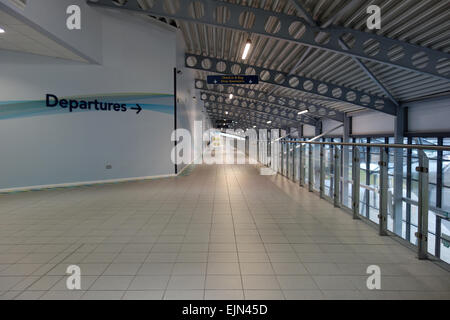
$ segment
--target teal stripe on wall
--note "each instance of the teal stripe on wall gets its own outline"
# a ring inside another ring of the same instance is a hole
[[[145,110],[169,114],[173,114],[173,102],[174,96],[165,94],[122,94],[114,95],[106,94],[104,95],[96,95],[73,97],[59,97],[60,99],[75,100],[87,100],[91,101],[96,100],[100,102],[113,103],[126,103],[128,108],[134,107],[138,104]],[[61,114],[67,114],[71,112],[67,109],[63,109],[59,107],[55,107],[51,108],[46,106],[46,101],[45,100],[11,101],[0,101],[0,120],[48,115]],[[103,112],[105,111],[85,110],[76,109],[71,113],[88,112]]]

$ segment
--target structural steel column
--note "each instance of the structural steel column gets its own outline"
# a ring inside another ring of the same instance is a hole
[[[352,189],[352,201],[353,219],[360,219],[359,215],[360,197],[360,154],[359,147],[353,147],[352,164],[352,178],[353,182]]]
[[[379,163],[380,173],[380,183],[379,206],[379,235],[383,236],[387,235],[387,214],[388,206],[387,202],[388,188],[388,154],[386,148],[380,148],[380,159]]]
[[[403,149],[395,148],[394,151],[394,192],[393,196],[394,200],[394,223],[393,230],[396,235],[402,236],[402,226],[403,194]],[[405,124],[407,120],[404,106],[398,107],[396,119],[395,124],[395,144],[403,144],[405,128]]]
[[[340,189],[340,171],[341,173],[340,166],[340,148],[336,146],[335,148],[334,163],[334,195],[333,193],[334,205],[336,207],[340,207],[339,199]]]
[[[256,137],[257,145],[256,143],[257,150],[256,154],[257,158],[256,160],[258,164],[259,163],[261,162],[260,151],[260,136],[258,131],[256,131]]]
[[[305,185],[305,148],[303,144],[300,144],[299,151],[299,185],[302,187],[306,186]]]
[[[309,192],[313,192],[313,182],[314,172],[313,153],[313,145],[311,144],[309,144],[309,159],[308,178]]]
[[[342,200],[343,204],[347,203],[349,196],[349,183],[347,182],[349,175],[350,156],[349,152],[350,148],[347,146],[343,146],[343,173]],[[351,127],[351,123],[352,119],[349,117],[345,117],[344,120],[344,127],[343,142],[346,143],[350,142]]]
[[[324,184],[325,179],[325,175],[324,156],[324,144],[320,145],[320,184],[319,188],[320,192],[320,197],[323,198],[324,198],[325,183]]]
[[[292,147],[293,148],[292,151],[292,179],[295,183],[296,173],[296,169],[295,162],[296,156],[295,156],[297,152],[297,144],[293,144]],[[294,140],[297,141],[297,139]]]
[[[428,222],[429,200],[429,195],[428,191],[429,183],[429,178],[428,174],[429,170],[429,161],[425,153],[421,150],[419,150],[419,167],[416,168],[416,171],[419,172],[418,195],[418,230],[416,234],[418,241],[418,259],[427,259],[428,255]]]

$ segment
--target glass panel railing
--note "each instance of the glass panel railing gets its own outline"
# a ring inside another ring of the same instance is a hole
[[[450,263],[450,226],[448,220],[450,181],[450,139],[430,139],[424,140],[409,138],[404,141],[416,144],[396,145],[392,138],[371,139],[354,139],[355,143],[343,143],[328,139],[321,142],[299,141],[294,140],[284,141],[270,148],[275,157],[266,162],[278,163],[278,171],[291,180],[295,181],[312,191],[319,193],[338,206],[353,210],[355,218],[365,217],[379,226],[380,234],[394,233],[422,249],[421,255],[432,254]],[[358,195],[353,193],[356,171],[359,176],[359,200],[359,206],[355,205],[354,197]],[[353,150],[358,150],[358,162],[354,163]],[[398,159],[403,166],[398,165]]]

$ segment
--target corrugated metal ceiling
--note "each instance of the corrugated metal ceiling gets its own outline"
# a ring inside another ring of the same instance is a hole
[[[366,8],[373,3],[382,8],[382,28],[377,34],[450,53],[450,2],[437,0],[385,0],[381,1],[307,0],[301,2],[319,24],[325,23],[349,3],[354,2],[349,10],[335,20],[332,24],[369,32],[366,28]],[[189,53],[201,54],[233,61],[241,61],[242,51],[249,36],[253,44],[247,63],[289,73],[309,47],[303,45],[238,31],[192,23],[179,22],[186,39]],[[386,96],[380,89],[350,57],[319,49],[311,48],[308,55],[292,73],[345,86],[381,96]],[[372,61],[363,61],[366,65],[394,97],[398,101],[406,101],[450,91],[450,82]],[[227,0],[227,2],[289,14],[296,14],[295,9],[288,0]],[[339,102],[328,102],[324,105],[346,112],[364,109],[351,104]],[[278,87],[273,93],[292,97],[303,96],[298,91]],[[272,85],[265,84],[256,86],[258,90],[272,91]],[[205,77],[205,72],[199,72],[198,77]]]
[[[245,63],[331,83],[383,97],[389,97],[380,87],[363,69],[354,58],[341,53],[337,53],[319,48],[308,47],[303,44],[227,28],[186,21],[175,21],[182,31],[186,41],[188,53],[237,62],[242,62],[242,52],[246,42],[250,38],[252,42],[252,49]],[[339,26],[370,33],[374,32],[367,29],[366,24],[367,15],[366,10],[369,5],[378,5],[382,11],[382,29],[376,32],[379,35],[440,51],[450,54],[450,2],[446,0],[290,0],[219,0],[218,3],[227,2],[242,6],[242,11],[249,7],[290,15],[303,16],[297,10],[294,2],[301,6],[318,26]],[[379,62],[361,59],[360,60],[386,89],[397,102],[405,102],[441,94],[450,94],[450,82],[430,75],[408,70]],[[310,93],[266,83],[251,86],[254,89],[289,98],[307,99],[315,104],[344,112],[355,112],[366,108],[350,103],[327,99]],[[169,11],[178,6],[179,0],[165,0],[165,8]],[[273,30],[277,28],[277,21],[268,19],[265,26],[266,30]],[[197,78],[204,79],[212,72],[206,71],[197,71]],[[252,25],[252,15],[246,14],[243,21],[245,25]],[[390,53],[394,60],[401,56],[401,52],[395,50]],[[194,14],[200,15],[202,10],[201,5],[195,5]],[[140,3],[155,4],[152,0],[139,0]],[[350,42],[351,38],[343,40]]]

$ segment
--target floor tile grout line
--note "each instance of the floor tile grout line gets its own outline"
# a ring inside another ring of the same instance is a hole
[[[21,290],[19,290],[23,292],[17,296],[17,297],[21,295],[21,294],[25,292],[29,292],[30,291],[26,289],[28,289],[43,278],[46,277],[50,271],[49,269],[49,271],[41,276],[26,287],[25,289]],[[68,253],[61,261],[62,261],[75,252],[77,249],[75,249],[72,253]],[[26,280],[28,278],[33,276],[31,275],[27,276],[25,276],[25,278],[23,280],[16,284],[16,286],[20,284],[21,282]],[[61,280],[64,279],[64,276],[61,276],[61,279],[56,282],[52,287]],[[54,267],[51,270],[53,270],[58,264],[57,262]],[[48,291],[50,290],[45,290]]]
[[[238,178],[235,177],[240,189],[243,196],[246,200],[245,201],[248,211],[249,209],[249,214],[252,218],[253,222],[255,225],[259,237],[264,248],[264,251],[267,256],[270,263],[273,274],[277,282],[281,292],[281,293],[286,301],[286,297],[284,293],[280,283],[273,267],[273,265],[264,242],[262,238],[258,227],[257,226],[256,222],[248,204],[248,199],[245,192],[243,190]]]
[[[231,217],[233,226],[234,240],[237,258],[238,264],[239,266],[241,283],[243,295],[243,299],[245,300],[247,299],[246,295],[246,291],[244,285],[242,270],[242,268],[240,260],[239,252],[236,235],[236,227],[233,212],[233,208],[231,204],[228,175],[225,174],[225,180],[227,188],[228,201],[230,206]],[[225,166],[225,170],[227,170],[229,166]]]

